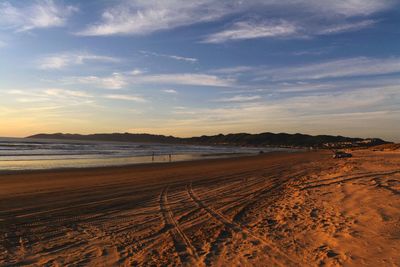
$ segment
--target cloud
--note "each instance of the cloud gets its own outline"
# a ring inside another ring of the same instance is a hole
[[[336,1],[322,2],[318,0],[305,0],[300,2],[317,12],[320,12],[325,15],[326,14],[332,13],[333,16],[340,15],[349,17],[354,16],[364,16],[379,12],[387,9],[393,5],[396,1],[388,0],[350,0]]]
[[[89,98],[94,97],[83,91],[73,90],[69,90],[56,88],[52,88],[50,89],[46,89],[45,88],[44,93],[49,96],[64,97],[70,97],[85,98]]]
[[[198,62],[198,58],[186,57],[175,55],[160,54],[158,53],[146,51],[140,51],[142,54],[147,55],[153,56],[160,57],[168,58],[180,61],[185,61],[190,63],[194,63]]]
[[[0,3],[0,26],[19,32],[29,31],[35,29],[57,27],[64,26],[71,15],[78,10],[76,7],[62,5],[51,0],[41,0],[39,1],[33,1],[28,4],[14,5],[7,1]]]
[[[126,73],[114,73],[110,76],[101,77],[97,76],[82,76],[65,78],[61,81],[68,83],[90,84],[100,88],[113,89],[120,89],[129,85],[140,84],[159,84],[166,85],[164,84],[183,85],[203,86],[218,87],[227,87],[235,85],[235,79],[229,78],[222,78],[215,75],[192,73],[161,74],[147,75],[136,73],[134,76],[132,72],[128,72]]]
[[[38,60],[38,67],[41,69],[60,69],[71,66],[76,65],[81,65],[90,62],[108,62],[115,63],[121,61],[118,59],[113,57],[97,55],[84,52],[68,52],[66,53],[48,55]]]
[[[135,75],[140,75],[144,73],[145,72],[137,68],[133,70],[129,73],[132,75],[137,76]]]
[[[130,95],[112,94],[108,94],[110,95],[105,95],[104,97],[109,99],[118,100],[131,101],[144,103],[142,102],[148,102],[143,97]]]
[[[378,22],[374,20],[365,20],[361,21],[352,23],[347,23],[335,25],[330,26],[318,32],[317,34],[322,35],[336,34],[344,32],[357,31],[374,25]]]
[[[273,83],[250,89],[246,86],[246,90],[237,90],[225,91],[222,93],[241,93],[246,94],[250,93],[259,94],[266,94],[266,98],[279,99],[297,95],[319,95],[329,93],[341,93],[361,90],[378,90],[381,88],[390,88],[397,87],[400,82],[400,78],[395,78],[391,76],[377,76],[372,79],[366,79],[363,77],[348,79],[320,80],[296,81],[289,81]]]
[[[248,88],[253,88],[253,93],[262,92],[285,92],[287,93],[334,90],[339,90],[338,85],[338,79],[359,78],[364,77],[379,76],[391,74],[400,73],[400,58],[396,57],[382,58],[358,57],[352,58],[338,59],[313,63],[282,67],[256,66],[239,66],[228,68],[210,70],[210,73],[173,73],[147,74],[138,69],[129,72],[115,73],[107,76],[78,76],[62,79],[61,81],[67,84],[83,84],[92,85],[99,88],[110,89],[120,89],[141,84],[164,85],[169,89],[167,85],[181,85],[234,88],[237,95],[243,93],[244,96],[249,93]],[[313,80],[324,80],[326,79],[336,79],[335,83],[314,83]],[[344,88],[349,88],[349,81],[339,84]],[[245,74],[244,79],[239,79],[235,76],[238,74]],[[247,90],[237,91],[238,88],[246,89]],[[268,80],[268,84],[264,83]]]
[[[162,90],[164,93],[173,94],[178,94],[178,92],[176,90],[172,89],[166,89]]]
[[[400,58],[395,57],[389,58],[378,58],[356,57],[354,58],[342,59],[298,66],[272,69],[268,69],[260,70],[256,75],[259,77],[255,80],[289,81],[294,80],[313,80],[331,78],[341,78],[362,76],[379,75],[398,73],[400,72]]]
[[[53,88],[37,89],[33,88],[33,89],[26,90],[16,89],[7,90],[7,93],[11,95],[17,95],[31,97],[46,97],[50,96],[59,97],[87,97],[85,98],[92,97],[92,96],[83,91],[75,90],[71,90],[59,88]]]
[[[233,14],[240,16],[246,12],[261,17],[267,17],[272,20],[291,20],[285,25],[275,25],[265,22],[259,25],[249,24],[233,24],[232,28],[222,32],[214,34],[214,40],[210,37],[209,41],[218,43],[221,38],[226,38],[238,40],[260,37],[267,37],[287,35],[293,31],[293,25],[299,25],[299,22],[312,21],[312,25],[319,25],[323,22],[328,22],[334,25],[348,18],[366,16],[385,10],[394,5],[395,1],[391,0],[347,0],[335,1],[305,0],[283,0],[279,1],[273,0],[258,0],[240,1],[222,0],[218,1],[208,0],[187,1],[175,0],[153,0],[149,1],[135,0],[122,0],[117,6],[113,3],[103,11],[101,19],[77,33],[78,35],[95,36],[122,35],[138,35],[149,34],[157,31],[173,29],[179,27],[219,20]],[[248,29],[249,26],[256,26],[255,30]],[[237,36],[248,36],[244,39]]]
[[[261,21],[263,22],[246,21],[236,22],[228,28],[219,32],[208,35],[202,42],[205,43],[221,43],[229,41],[253,39],[266,38],[309,38],[313,36],[337,34],[342,33],[356,31],[373,26],[378,22],[374,20],[364,20],[345,23],[341,22],[339,23],[333,22],[327,25],[321,24],[309,24],[309,22],[299,21],[293,21],[291,22],[283,20],[277,21]]]
[[[71,103],[80,102],[84,103],[88,99],[94,97],[83,91],[77,90],[71,90],[59,88],[47,88],[43,89],[33,88],[27,89],[10,89],[6,91],[8,95],[15,97],[14,100],[21,103],[37,103],[52,102]]]
[[[253,96],[247,96],[241,95],[237,95],[232,97],[227,98],[223,98],[215,100],[217,102],[249,102],[262,99],[260,98],[262,97],[257,95]]]
[[[111,89],[120,89],[124,87],[129,84],[128,83],[127,78],[122,74],[118,73],[114,73],[110,76],[103,77],[95,76],[90,76],[72,77],[64,79],[63,81],[67,83],[72,83],[87,84],[95,86],[100,88]]]
[[[0,48],[2,48],[8,45],[3,41],[0,40]]]
[[[177,74],[163,74],[149,75],[143,76],[136,80],[138,83],[161,84],[165,84],[188,85],[203,86],[220,87],[226,87],[233,86],[236,80],[229,78],[223,78],[213,75],[206,74],[188,73],[179,73]]]
[[[290,53],[293,55],[297,56],[312,55],[317,56],[329,53],[330,52],[336,48],[335,46],[329,46],[327,47],[320,48],[305,50],[297,51]]]
[[[254,71],[255,67],[249,66],[236,66],[232,67],[229,67],[216,69],[211,71],[212,73],[225,74],[235,74],[252,71],[253,69]]]
[[[292,83],[294,84],[289,83],[285,83],[280,85],[274,86],[277,91],[281,93],[289,93],[302,92],[323,91],[334,90],[338,90],[339,85],[335,84],[325,83],[315,83],[317,84],[309,83],[301,83],[297,82],[299,83]]]
[[[138,35],[151,33],[156,31],[169,29],[181,26],[188,25],[200,22],[211,21],[224,15],[229,12],[227,9],[227,3],[217,2],[209,0],[187,1],[172,0],[168,1],[159,0],[147,1],[133,0],[135,1],[124,1],[118,6],[113,5],[105,10],[102,15],[102,19],[100,22],[90,25],[85,29],[79,32],[78,35],[95,36],[118,35]]]
[[[293,36],[298,34],[298,27],[292,23],[285,21],[256,23],[247,21],[241,21],[233,24],[233,26],[228,29],[210,35],[203,40],[204,43],[220,43],[225,42],[231,40],[241,40],[261,38],[273,38],[282,37]]]

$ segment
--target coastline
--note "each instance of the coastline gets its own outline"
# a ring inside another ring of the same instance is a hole
[[[271,147],[266,148],[246,147],[218,146],[208,146],[178,145],[150,143],[143,144],[139,143],[103,142],[93,142],[89,144],[72,142],[64,142],[61,140],[47,140],[43,143],[36,140],[29,140],[33,142],[26,142],[22,139],[14,139],[0,141],[0,173],[11,172],[20,170],[80,168],[107,166],[122,166],[134,164],[183,161],[194,160],[201,160],[205,158],[220,158],[253,155],[258,154],[261,150],[267,153],[277,151],[290,151],[296,149],[287,149]]]
[[[10,176],[20,177],[26,175],[38,175],[57,174],[86,175],[91,173],[95,174],[104,173],[110,173],[122,171],[123,172],[131,172],[148,170],[184,168],[187,167],[200,168],[209,164],[214,165],[235,162],[243,162],[243,160],[257,158],[273,158],[290,154],[315,153],[319,153],[316,151],[311,152],[297,151],[286,152],[280,151],[273,151],[263,154],[235,155],[227,157],[218,157],[214,158],[206,157],[202,157],[198,159],[167,162],[159,162],[137,163],[121,165],[100,166],[88,167],[72,167],[45,169],[14,170],[6,170],[4,171],[0,170],[0,179]],[[329,153],[324,151],[323,154],[327,154]]]
[[[116,169],[134,167],[143,167],[152,165],[156,167],[164,165],[171,165],[179,163],[194,162],[212,161],[226,159],[238,159],[250,157],[255,157],[260,155],[258,154],[234,153],[229,153],[222,155],[216,154],[201,155],[194,157],[187,157],[187,159],[179,160],[173,159],[170,163],[168,160],[151,162],[151,156],[146,156],[148,162],[129,163],[115,164],[111,164],[103,166],[94,166],[72,167],[57,167],[53,168],[31,169],[2,170],[0,168],[0,180],[2,175],[23,174],[35,173],[56,172],[60,171],[85,170],[95,170],[99,169],[103,170],[110,169]],[[274,151],[263,153],[266,154],[271,154],[273,155],[283,153],[300,153],[304,152],[300,150],[298,151]],[[161,157],[167,157],[165,154]]]

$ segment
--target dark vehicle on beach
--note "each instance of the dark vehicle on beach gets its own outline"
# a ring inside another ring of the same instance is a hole
[[[352,156],[352,154],[345,152],[341,151],[338,151],[334,152],[333,158],[337,159],[340,158],[351,158]]]

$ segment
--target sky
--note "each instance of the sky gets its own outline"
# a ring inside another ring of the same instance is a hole
[[[239,132],[278,132],[339,135],[365,137],[378,137],[393,141],[400,141],[400,0],[250,0],[246,1],[224,0],[87,0],[83,1],[29,0],[0,0],[0,136],[22,137],[38,133],[108,133],[117,132],[148,133],[185,136]]]

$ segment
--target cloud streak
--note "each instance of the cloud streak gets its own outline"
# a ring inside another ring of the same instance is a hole
[[[322,35],[337,34],[345,32],[357,31],[366,28],[370,27],[376,24],[378,22],[374,20],[363,20],[356,22],[352,23],[348,23],[333,25],[323,29],[315,34]]]
[[[239,40],[272,37],[292,36],[297,32],[296,28],[300,25],[312,29],[326,21],[330,24],[325,26],[325,34],[342,32],[367,27],[371,21],[361,21],[350,24],[339,25],[338,23],[354,17],[365,17],[389,8],[393,5],[393,0],[349,0],[322,2],[318,0],[300,0],[296,1],[288,0],[277,1],[273,0],[259,0],[239,1],[223,0],[217,1],[207,0],[189,1],[171,0],[167,1],[163,0],[142,1],[138,0],[124,0],[118,5],[111,5],[103,11],[101,19],[78,32],[77,35],[92,36],[129,35],[140,35],[149,34],[157,31],[173,29],[179,27],[219,20],[229,15],[238,14],[249,12],[263,17],[268,16],[270,20],[260,23],[253,23],[249,21],[235,22],[230,28],[211,35],[205,39],[206,42],[219,43],[225,40]],[[274,15],[272,11],[277,11],[278,15]],[[282,23],[275,22],[282,20]]]
[[[55,88],[49,88],[51,89],[46,89],[43,91],[45,95],[50,96],[63,97],[67,97],[86,98],[92,98],[93,96],[83,91],[75,90],[70,90]]]
[[[82,65],[91,62],[95,62],[116,63],[121,61],[116,58],[112,57],[92,54],[84,52],[68,52],[64,53],[49,55],[45,56],[38,61],[38,68],[46,70],[47,69],[62,69],[71,66],[78,65]]]
[[[344,23],[334,23],[326,25],[310,24],[300,21],[292,21],[280,20],[276,21],[272,20],[268,20],[259,22],[249,21],[243,21],[235,23],[226,29],[209,35],[203,39],[202,43],[223,43],[229,41],[234,41],[265,38],[309,38],[320,35],[330,35],[361,30],[375,25],[378,22],[374,20],[366,20]]]
[[[131,101],[145,103],[143,102],[148,102],[143,97],[130,95],[114,94],[108,94],[110,95],[105,95],[104,98],[106,98],[116,100]]]
[[[178,94],[178,92],[176,90],[172,89],[166,89],[162,90],[164,93],[171,94]]]
[[[63,79],[63,82],[67,83],[92,85],[98,88],[111,89],[121,89],[128,85],[128,83],[127,79],[123,74],[119,73],[115,72],[117,73],[113,73],[109,76],[102,77],[96,76],[86,76],[70,77]]]
[[[297,26],[291,23],[286,21],[270,22],[257,23],[246,21],[241,21],[243,22],[238,22],[228,29],[210,35],[203,40],[204,43],[222,43],[231,40],[241,40],[263,38],[274,38],[292,36],[296,35],[298,31]]]
[[[110,76],[103,76],[105,77],[95,76],[69,77],[63,80],[64,82],[69,83],[88,84],[93,85],[99,88],[112,89],[121,89],[130,85],[145,84],[157,84],[166,85],[164,84],[179,85],[206,86],[213,87],[226,87],[233,86],[237,80],[230,78],[224,78],[214,75],[195,73],[160,74],[146,75],[139,73],[133,75],[131,71],[127,73],[114,73]]]
[[[296,80],[314,80],[332,78],[340,78],[364,76],[380,75],[396,73],[400,73],[400,58],[395,57],[389,58],[378,58],[357,57],[353,58],[349,58],[310,64],[293,67],[289,67],[281,68],[260,70],[257,75],[259,80],[285,81]]]
[[[258,100],[262,99],[260,98],[262,97],[258,95],[250,96],[240,95],[236,95],[236,96],[225,98],[223,98],[215,100],[215,102],[225,102],[227,103],[232,102],[230,103],[239,102],[250,102]]]
[[[77,33],[78,35],[95,36],[120,35],[139,35],[151,33],[156,31],[169,29],[200,22],[211,21],[221,17],[229,12],[226,8],[228,3],[216,2],[210,0],[188,1],[171,0],[167,1],[158,0],[152,1],[135,1],[124,1],[119,5],[110,7],[103,12],[101,21],[88,26],[87,28]]]
[[[222,78],[218,76],[214,75],[193,73],[178,73],[176,74],[159,74],[142,76],[136,80],[138,83],[161,84],[189,85],[200,86],[222,87],[226,87],[233,86],[236,80],[229,78]]]
[[[68,19],[73,13],[78,11],[77,7],[69,5],[69,6],[59,4],[51,0],[42,0],[40,1],[31,2],[27,5],[14,5],[7,1],[0,3],[0,26],[2,26],[13,30],[17,32],[26,32],[35,29],[56,27],[60,27],[65,25]]]
[[[175,60],[188,62],[190,63],[194,63],[198,62],[198,58],[186,57],[175,55],[162,54],[148,51],[140,51],[142,54],[152,56],[158,57],[162,57],[171,59]]]

